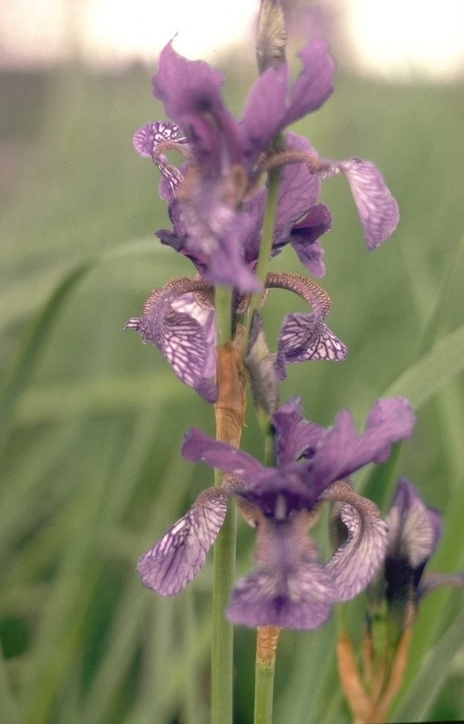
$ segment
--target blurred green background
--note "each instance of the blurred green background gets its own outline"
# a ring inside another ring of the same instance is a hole
[[[213,432],[212,409],[176,380],[157,350],[122,330],[125,320],[138,314],[149,291],[175,276],[192,273],[188,263],[158,243],[152,232],[168,224],[165,210],[157,198],[157,174],[152,164],[137,157],[130,139],[141,124],[164,115],[151,96],[149,71],[136,65],[118,74],[91,73],[71,66],[34,73],[7,71],[0,74],[2,104],[0,110],[1,341],[0,362],[4,386],[0,401],[1,487],[0,519],[1,573],[0,602],[0,721],[9,724],[202,724],[208,719],[211,558],[194,583],[175,599],[163,600],[141,586],[135,572],[136,560],[213,480],[209,468],[189,464],[178,456],[183,434],[192,424]],[[410,396],[419,417],[413,439],[404,446],[397,470],[420,488],[427,503],[444,512],[444,537],[430,568],[446,572],[464,569],[464,459],[463,318],[464,145],[463,140],[464,94],[461,86],[396,86],[337,73],[336,92],[321,111],[298,124],[322,156],[340,160],[353,155],[376,162],[401,206],[402,218],[397,232],[383,247],[368,255],[364,249],[361,229],[346,181],[337,177],[324,183],[323,199],[333,209],[334,229],[323,239],[328,273],[323,282],[333,301],[328,324],[349,346],[349,358],[342,364],[311,363],[290,368],[281,399],[300,393],[308,417],[327,426],[341,407],[349,407],[360,427],[373,401],[390,390]],[[394,722],[464,718],[464,591],[434,592],[421,608],[403,693],[393,712]],[[338,724],[351,721],[336,680],[334,618],[317,632],[282,634],[277,665],[275,724]],[[253,703],[254,631],[236,631],[236,724],[251,723]],[[266,325],[273,345],[284,312],[295,308],[295,300],[284,292],[274,292],[265,307]],[[230,106],[238,116],[255,70],[239,78],[235,66],[225,89]],[[251,567],[252,535],[240,523],[238,574]],[[250,409],[242,445],[253,454],[262,454],[258,427]],[[345,608],[353,636],[359,638],[364,601],[362,596]],[[273,268],[303,270],[289,250],[273,261]],[[376,484],[371,494],[387,507],[392,493]],[[321,549],[328,551],[323,525],[318,530]]]

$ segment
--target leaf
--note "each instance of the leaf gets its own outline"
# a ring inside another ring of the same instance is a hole
[[[439,340],[432,349],[404,372],[397,379],[382,396],[387,397],[399,395],[406,397],[416,409],[428,401],[445,382],[464,369],[464,324]]]

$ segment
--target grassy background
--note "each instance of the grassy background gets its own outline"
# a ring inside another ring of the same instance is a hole
[[[151,164],[138,158],[131,146],[132,133],[141,123],[164,115],[151,97],[148,72],[135,66],[121,75],[97,75],[71,67],[40,74],[2,73],[0,80],[3,103],[0,109],[0,225],[1,367],[4,383],[0,406],[1,483],[0,524],[1,585],[0,590],[0,721],[10,724],[203,724],[207,719],[211,560],[192,585],[175,599],[163,600],[141,587],[134,570],[137,559],[213,479],[208,468],[189,464],[178,457],[183,433],[192,423],[212,433],[212,409],[176,380],[157,351],[121,329],[126,319],[137,314],[149,290],[190,270],[188,263],[153,239],[153,231],[168,224],[165,211],[157,199],[157,176]],[[463,273],[464,185],[463,88],[430,86],[396,87],[338,74],[335,94],[321,111],[298,125],[322,155],[339,160],[352,155],[376,161],[399,202],[403,217],[399,229],[385,246],[368,255],[347,185],[340,177],[325,182],[323,197],[333,211],[334,229],[324,240],[328,273],[323,283],[333,299],[328,324],[349,346],[350,355],[344,364],[308,364],[291,367],[281,398],[300,393],[308,417],[326,426],[340,407],[349,407],[360,426],[373,401],[390,389],[410,396],[419,416],[414,437],[403,449],[398,467],[444,515],[444,539],[430,568],[448,572],[464,568],[462,521],[464,517]],[[393,712],[394,721],[464,718],[464,622],[461,590],[433,593],[420,610],[403,697]],[[334,619],[317,632],[282,635],[276,682],[275,724],[340,724],[350,720],[336,681],[334,657]],[[249,724],[252,716],[254,633],[241,628],[236,634],[236,724]],[[294,309],[295,299],[275,291],[264,309],[270,338],[274,340],[284,311]],[[232,76],[226,92],[231,107],[239,113],[249,81]],[[249,570],[252,537],[241,525],[238,571]],[[243,446],[260,456],[259,432],[250,410]],[[363,607],[362,596],[346,608],[352,630],[359,628]],[[303,271],[289,251],[274,261],[274,268]],[[388,502],[391,492],[376,485],[372,496]]]

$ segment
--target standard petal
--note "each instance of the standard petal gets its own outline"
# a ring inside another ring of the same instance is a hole
[[[376,248],[384,242],[395,230],[399,220],[399,213],[398,204],[387,187],[380,173],[372,163],[352,158],[348,161],[341,162],[338,166],[345,175],[349,183],[363,228],[366,245],[369,250]]]
[[[164,103],[167,114],[181,126],[190,145],[190,150],[195,157],[199,166],[203,171],[220,174],[225,144],[230,162],[237,164],[240,160],[239,133],[237,124],[224,106],[220,92],[224,79],[223,75],[203,61],[190,61],[176,53],[170,41],[160,54],[158,70],[152,81],[154,96]]]
[[[384,559],[387,545],[387,525],[380,517],[377,507],[369,500],[354,493],[349,485],[345,483],[334,483],[322,493],[321,499],[333,501],[340,501],[344,503],[341,513],[341,518],[348,532],[346,540],[335,552],[326,565],[327,570],[334,581],[337,601],[348,601],[367,586]]]
[[[399,397],[376,401],[367,420],[365,432],[358,436],[349,411],[343,410],[337,414],[334,427],[328,429],[311,461],[311,466],[306,477],[307,484],[321,491],[331,483],[344,478],[368,463],[384,461],[392,443],[410,436],[414,423],[414,414],[410,405],[405,399]]]
[[[191,428],[185,436],[184,443],[182,447],[181,454],[187,459],[193,462],[201,461],[210,466],[239,477],[260,473],[266,470],[264,466],[248,454],[224,442],[217,441],[202,432],[196,428]]]
[[[380,399],[375,402],[367,418],[365,429],[367,433],[375,433],[377,429],[384,435],[390,436],[391,434],[396,439],[404,439],[410,437],[415,421],[415,416],[412,408],[410,404],[405,398],[397,397]],[[390,454],[390,444],[387,444],[377,455],[373,461],[377,463],[382,463],[386,461]]]
[[[333,77],[335,70],[335,63],[329,52],[326,42],[319,38],[315,38],[304,48],[298,54],[304,67],[292,87],[290,103],[284,118],[284,125],[286,126],[309,113],[318,109],[333,92]]]
[[[319,439],[325,433],[325,429],[310,421],[305,420],[302,415],[301,397],[294,397],[289,400],[276,411],[272,418],[276,432],[275,446],[276,462],[279,467],[299,460],[301,456],[309,457],[313,454]]]
[[[187,513],[148,551],[139,559],[137,570],[143,584],[163,596],[173,596],[180,592],[194,577],[205,563],[206,555],[214,541],[224,521],[227,510],[227,496],[218,488],[211,488],[202,492]]]
[[[287,63],[277,67],[267,69],[254,84],[247,98],[242,119],[239,124],[242,137],[242,145],[244,157],[248,166],[252,166],[261,152],[265,150],[272,140],[283,127],[282,122],[285,112],[289,71]]]

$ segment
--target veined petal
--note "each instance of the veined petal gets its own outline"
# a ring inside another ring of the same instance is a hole
[[[376,248],[384,242],[395,230],[399,220],[399,209],[396,201],[387,187],[380,173],[373,164],[353,157],[348,161],[340,162],[338,166],[348,180],[363,228],[366,245],[369,250]]]
[[[211,359],[214,354],[214,326],[199,314],[197,319],[189,313],[177,310],[175,306],[185,293],[190,301],[190,291],[208,290],[208,286],[204,282],[180,278],[171,281],[163,287],[152,292],[144,306],[142,317],[130,319],[126,324],[125,329],[136,329],[141,335],[143,341],[153,343],[166,358],[181,381],[194,389],[208,402],[214,402],[217,396],[217,386],[209,376],[214,376],[214,364]]]
[[[346,358],[347,348],[325,324],[322,315],[318,312],[307,314],[298,312],[286,316],[279,334],[276,367],[278,379],[285,379],[285,364],[314,360],[340,361]]]
[[[175,199],[177,188],[183,180],[183,174],[178,168],[170,164],[166,156],[161,152],[163,147],[179,146],[187,144],[187,140],[182,131],[176,124],[166,121],[156,121],[145,125],[137,130],[133,138],[133,144],[137,152],[143,157],[151,157],[161,173],[161,180],[159,186],[160,197],[164,200],[170,202]]]
[[[250,574],[242,578],[235,584],[229,605],[226,611],[227,618],[233,623],[250,627],[267,626],[277,626],[289,629],[316,629],[328,619],[331,611],[334,593],[331,578],[320,564],[311,563],[283,571],[271,566],[259,566]]]
[[[193,462],[201,461],[212,467],[214,467],[236,476],[241,477],[263,472],[267,469],[251,456],[243,451],[223,442],[215,440],[202,432],[196,428],[191,428],[185,436],[184,443],[182,447],[181,454],[187,459]]]
[[[140,156],[153,159],[157,146],[162,143],[171,142],[178,144],[186,144],[187,140],[180,127],[173,123],[168,121],[161,120],[146,124],[137,130],[133,137],[133,144],[135,149]]]
[[[334,581],[337,601],[348,601],[367,586],[384,559],[387,545],[387,525],[380,517],[377,507],[369,500],[354,493],[349,484],[338,482],[329,486],[320,497],[324,500],[339,501],[345,503],[341,511],[341,518],[347,529],[348,533],[347,539],[335,552],[326,565],[327,570]]]
[[[212,545],[224,521],[227,509],[227,497],[220,488],[211,488],[202,492],[185,515],[171,527],[169,531],[149,550],[139,559],[137,570],[143,584],[163,596],[173,596],[180,592],[194,577],[205,563],[207,552]]]
[[[316,548],[306,534],[312,518],[305,511],[281,520],[261,516],[257,529],[256,561],[258,565],[251,574],[239,580],[233,590],[231,599],[226,615],[234,623],[253,627],[271,625],[292,629],[315,629],[328,618],[335,595],[333,582],[324,567],[318,563]]]

